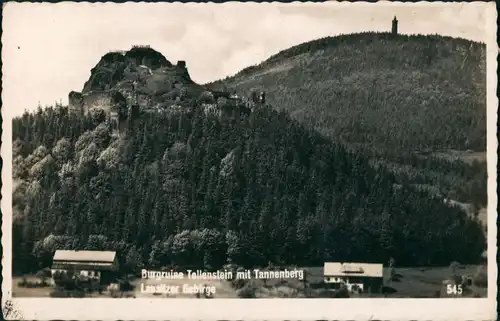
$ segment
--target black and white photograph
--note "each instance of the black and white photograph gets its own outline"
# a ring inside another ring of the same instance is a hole
[[[437,319],[444,318],[493,319],[496,308],[497,137],[496,12],[495,2],[447,3],[356,3],[331,1],[314,3],[75,3],[6,3],[3,8],[2,61],[2,222],[4,317],[12,319],[103,319],[229,318],[321,319],[336,318]]]

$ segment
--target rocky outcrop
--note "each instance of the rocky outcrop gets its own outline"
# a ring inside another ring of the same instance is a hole
[[[71,92],[69,98],[71,109],[86,113],[97,108],[103,110],[108,114],[112,112],[121,114],[120,110],[130,109],[131,106],[136,106],[142,111],[163,108],[167,110],[176,110],[176,108],[169,108],[172,104],[184,108],[190,107],[193,100],[198,100],[204,103],[217,106],[215,114],[235,116],[246,113],[246,110],[226,93],[220,92],[213,92],[196,83],[191,79],[185,61],[179,60],[175,65],[166,59],[162,54],[147,46],[135,46],[127,51],[118,51],[105,54],[91,70],[91,75],[84,85],[82,92]],[[225,102],[216,102],[222,97]],[[213,113],[212,109],[208,108],[207,112]]]
[[[91,75],[85,84],[82,92],[85,93],[91,91],[101,91],[110,89],[123,80],[139,80],[151,74],[151,71],[163,67],[171,67],[172,65],[162,54],[149,47],[144,47],[136,46],[125,52],[112,52],[105,54],[91,71]]]
[[[109,53],[104,55],[95,67],[91,69],[91,74],[88,80],[84,85],[82,93],[86,93],[92,91],[101,91],[109,89],[115,85],[124,78],[124,71],[127,66],[127,62],[125,58],[120,54],[114,53]]]
[[[123,94],[118,91],[114,91],[110,93],[110,95],[111,103],[114,105],[126,105],[127,103],[127,101]]]
[[[82,92],[83,96],[89,96],[88,102],[93,104],[97,93],[106,92],[116,90],[122,93],[129,103],[133,100],[135,94],[139,94],[151,96],[155,103],[162,103],[161,95],[173,96],[177,96],[176,92],[182,89],[183,91],[189,93],[184,97],[198,97],[204,90],[202,86],[198,85],[192,81],[186,66],[186,62],[181,60],[175,66],[162,55],[162,54],[147,46],[135,46],[128,51],[112,52],[105,54],[91,71],[91,75],[85,84]],[[148,101],[148,99],[142,99],[142,101]]]
[[[156,51],[148,46],[135,46],[127,52],[124,55],[127,61],[136,65],[143,65],[148,67],[153,70],[163,67],[168,66],[166,67],[172,66],[171,62],[170,62],[160,53]]]

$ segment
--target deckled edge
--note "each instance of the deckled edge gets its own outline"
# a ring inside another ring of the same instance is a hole
[[[496,172],[497,158],[496,152],[498,145],[498,141],[496,135],[497,119],[492,119],[491,114],[497,115],[498,109],[498,98],[496,93],[497,87],[497,68],[493,69],[493,65],[497,65],[498,47],[496,40],[496,29],[491,26],[488,30],[493,34],[488,38],[487,45],[487,52],[488,76],[487,86],[488,90],[487,97],[488,115],[487,119],[488,155],[488,171],[489,175],[488,184],[489,199],[488,220],[488,303],[494,303],[496,309],[496,300],[497,288],[496,284],[497,274],[496,254],[497,250],[496,234],[497,230],[496,224],[497,214]],[[10,154],[12,149],[11,117],[4,117],[2,120],[2,134],[1,155],[2,161],[7,162],[2,164],[2,197],[1,201],[2,215],[2,244],[3,250],[11,250],[11,211],[12,157]],[[42,306],[34,303],[37,301],[51,301],[59,306],[64,306],[75,302],[75,299],[64,300],[52,299],[43,300],[33,299],[12,299],[11,288],[5,289],[5,279],[3,279],[2,286],[3,293],[2,300],[2,311],[6,319],[14,319],[19,320],[24,319],[22,311],[26,311],[29,319],[44,319],[43,312],[49,312],[51,319],[55,319],[48,309],[44,309],[36,311],[31,311],[34,309],[28,309],[29,305]],[[384,2],[383,5],[422,5],[437,6],[447,4],[446,2]],[[2,277],[6,276],[11,277],[11,256],[3,254],[2,259]],[[444,299],[432,299],[428,300],[424,299],[402,299],[406,303],[420,301],[430,307],[432,301],[442,302],[442,307],[449,306],[450,300]],[[198,312],[196,319],[201,319],[197,316],[201,314],[203,319],[209,319],[213,320],[213,315],[203,308],[213,309],[204,303],[202,309],[192,306],[192,309]],[[112,306],[116,305],[118,299],[97,299],[102,302],[100,311],[112,311]],[[380,308],[387,302],[387,298],[382,300],[376,299],[349,299],[348,301],[344,301],[345,305],[352,305],[348,303],[358,302],[362,304],[366,304],[370,301],[378,301]],[[496,25],[497,11],[490,10],[487,14],[489,16],[488,23]],[[76,4],[109,5],[113,5],[118,3],[112,2],[69,2]],[[239,305],[252,305],[250,300],[228,300],[218,299],[215,301],[226,301],[220,303],[229,303],[228,301],[244,303]],[[96,299],[77,299],[83,304],[82,307],[92,308],[85,303],[93,301],[97,304]],[[144,303],[151,306],[153,300],[143,300],[135,299],[132,303],[138,302],[144,308]],[[51,5],[51,3],[45,3],[35,2],[27,3],[25,2],[21,5]],[[347,318],[344,320],[361,320],[365,319],[372,320],[372,317],[363,316],[361,319],[358,314],[358,318]],[[191,2],[175,1],[178,3],[185,3],[202,5],[208,3],[215,4],[215,2],[205,2],[201,3]],[[270,307],[278,307],[280,299],[272,299]],[[451,301],[457,302],[461,305],[464,305],[468,299],[452,299]],[[305,302],[300,299],[288,299],[295,305],[300,305],[299,301]],[[446,319],[470,318],[470,316],[460,316],[456,315]],[[323,301],[333,303],[330,299],[323,300],[313,299],[304,299],[307,301]],[[311,318],[302,318],[302,320],[329,319],[324,317],[319,318],[315,317]],[[141,1],[139,2],[132,1],[122,2],[122,4],[131,3],[153,3]],[[366,2],[356,2],[357,5],[361,4],[365,5],[374,5],[374,3]],[[282,320],[283,318],[260,318],[270,320]],[[17,2],[12,2],[4,4],[4,8],[12,3],[21,4]],[[299,2],[295,1],[296,4],[305,3],[318,3],[316,2]],[[178,307],[180,302],[176,300],[173,305]],[[127,304],[130,309],[137,304]],[[181,317],[182,320],[191,320],[192,318]],[[245,3],[272,3],[270,2],[252,2]],[[401,300],[397,300],[397,305],[401,305]],[[83,317],[78,320],[88,320],[88,318]],[[137,320],[144,318],[138,317],[132,317]],[[264,303],[263,298],[257,301]],[[123,317],[122,320],[127,320],[129,317]],[[352,315],[357,315],[354,309]],[[2,114],[7,116],[4,109]],[[10,121],[7,123],[3,122],[6,119]],[[487,2],[475,2],[484,4]],[[245,319],[249,319],[242,313]],[[489,4],[494,6],[493,1]],[[408,318],[409,319],[416,320],[416,318]],[[347,0],[341,3],[346,4]],[[8,285],[11,286],[11,279]],[[6,204],[11,205],[6,208]],[[192,304],[193,300],[188,300]],[[101,317],[96,319],[106,319]],[[204,301],[195,301],[199,303]],[[214,319],[223,319],[219,317]],[[108,318],[112,320],[117,318]],[[338,302],[343,300],[335,300]],[[249,312],[253,310],[246,310]]]

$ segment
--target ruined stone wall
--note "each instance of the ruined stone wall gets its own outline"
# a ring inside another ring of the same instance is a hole
[[[110,112],[111,102],[111,96],[109,92],[103,91],[101,92],[90,92],[83,95],[83,99],[85,111],[88,111],[92,109],[99,108],[104,110],[109,113]]]
[[[148,95],[142,94],[138,94],[137,97],[137,105],[138,105],[143,108],[148,108],[153,106],[153,103],[151,99]]]
[[[70,112],[76,113],[81,115],[84,111],[84,105],[83,96],[80,92],[71,91],[68,96],[68,102]]]

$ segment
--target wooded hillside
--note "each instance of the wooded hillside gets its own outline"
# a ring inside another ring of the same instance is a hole
[[[278,53],[262,63],[245,69],[234,76],[209,84],[210,88],[221,88],[249,95],[251,91],[264,91],[268,102],[276,109],[286,111],[296,120],[308,128],[317,130],[337,143],[343,143],[345,147],[372,158],[375,164],[384,163],[393,173],[399,182],[405,182],[427,190],[437,195],[473,204],[479,208],[487,205],[487,169],[484,161],[469,163],[441,156],[460,150],[463,154],[473,151],[486,152],[486,48],[484,44],[461,39],[439,36],[420,36],[394,35],[386,33],[360,33],[320,39],[301,44]]]
[[[110,125],[101,114],[79,117],[69,114],[66,107],[58,106],[13,119],[14,196],[13,259],[15,273],[48,265],[54,249],[117,249],[128,267],[176,265],[214,268],[228,262],[249,266],[265,265],[269,262],[313,266],[326,260],[384,262],[393,257],[402,265],[447,265],[455,259],[463,263],[478,261],[485,247],[485,239],[481,226],[458,208],[446,206],[442,199],[404,184],[400,185],[384,166],[372,167],[366,159],[345,149],[270,107],[254,111],[247,118],[217,117],[208,116],[195,103],[193,112],[145,112],[133,123],[129,123],[126,136],[112,137]]]
[[[398,155],[402,152],[447,149],[486,151],[486,48],[484,44],[461,39],[439,36],[420,36],[394,35],[387,33],[361,33],[324,38],[301,44],[282,51],[259,65],[244,69],[236,75],[208,85],[214,88],[224,87],[239,92],[248,93],[252,90],[265,91],[269,103],[280,110],[287,110],[294,119],[330,137],[378,154]]]

